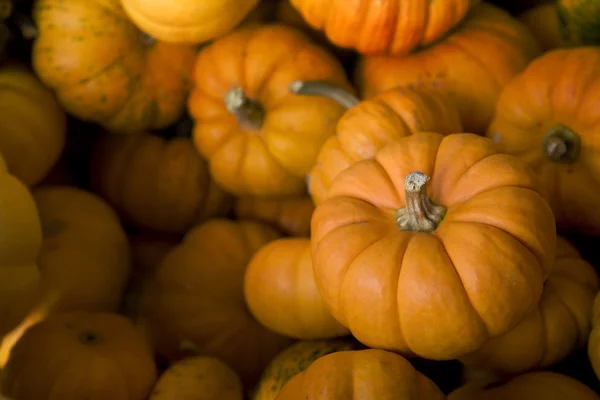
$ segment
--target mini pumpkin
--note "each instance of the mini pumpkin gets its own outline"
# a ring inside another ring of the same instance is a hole
[[[367,350],[341,351],[329,354],[317,359],[304,371],[291,378],[284,386],[274,400],[310,400],[353,399],[358,398],[388,400],[441,400],[446,398],[438,387],[429,379],[414,369],[406,359],[395,353],[374,349]]]
[[[269,224],[288,236],[301,237],[310,237],[310,221],[315,207],[311,197],[304,195],[300,196],[296,196],[280,198],[243,197],[237,199],[234,206],[234,210],[237,218],[254,220]]]
[[[138,30],[129,19],[121,7],[120,0],[37,0],[32,11],[38,34],[32,52],[32,63],[37,74],[43,82],[55,91],[60,102],[67,111],[82,120],[98,123],[113,132],[126,133],[137,133],[149,129],[159,129],[174,123],[184,111],[185,99],[189,89],[194,58],[196,51],[193,47],[159,42]]]
[[[267,243],[256,252],[247,267],[244,283],[244,290],[246,302],[250,311],[260,323],[275,332],[298,339],[322,339],[348,335],[349,331],[335,320],[324,303],[315,283],[310,242],[307,238],[284,238]]]
[[[478,349],[490,338],[509,331],[538,305],[542,287],[553,265],[556,239],[554,218],[533,173],[517,158],[499,152],[491,140],[472,134],[442,134],[421,132],[398,140],[379,151],[374,158],[354,164],[335,178],[324,201],[316,207],[311,224],[314,271],[318,288],[334,317],[351,331],[354,336],[369,347],[388,349],[438,360],[455,358]]]
[[[564,239],[559,237],[557,241],[556,258],[552,271],[544,286],[542,296],[536,310],[519,323],[513,330],[501,336],[493,338],[475,352],[461,358],[462,362],[471,366],[492,371],[499,374],[518,374],[530,370],[548,367],[563,359],[574,350],[583,347],[587,342],[591,327],[590,317],[594,298],[599,289],[599,279],[593,267],[583,259],[575,248]]]
[[[337,121],[346,109],[337,102],[324,96],[298,96],[289,90],[289,85],[296,80],[323,80],[337,85],[351,92],[351,87],[339,62],[327,52],[313,43],[304,35],[293,28],[281,25],[254,25],[243,27],[217,40],[200,51],[195,64],[195,84],[188,101],[189,112],[195,121],[194,142],[199,152],[209,160],[211,172],[217,182],[227,190],[239,196],[251,196],[272,197],[304,194],[306,188],[305,176],[314,164],[318,152],[325,139],[334,134]]]
[[[44,178],[58,160],[65,145],[66,127],[66,117],[64,112],[51,91],[40,82],[34,74],[21,65],[8,65],[0,68],[0,108],[2,112],[0,118],[0,149],[12,174],[29,186],[36,184]]]
[[[279,237],[278,233],[266,225],[250,221],[234,221],[222,219],[212,219],[190,230],[185,236],[182,242],[167,254],[157,269],[150,291],[147,319],[148,328],[158,354],[169,360],[177,360],[189,354],[200,354],[220,358],[236,371],[247,388],[252,387],[257,381],[262,370],[275,355],[289,344],[291,340],[270,331],[259,324],[248,310],[244,299],[243,284],[245,271],[253,254],[266,243]]]
[[[483,134],[492,118],[497,100],[503,88],[515,75],[523,70],[532,59],[540,55],[541,51],[535,39],[526,27],[506,12],[490,4],[483,2],[474,8],[460,25],[448,36],[433,45],[403,57],[381,56],[370,56],[360,59],[356,72],[356,83],[364,98],[369,98],[378,93],[399,86],[429,86],[444,93],[457,104],[465,130],[472,133]]]
[[[31,400],[44,400],[54,398],[76,399],[89,398],[120,400],[145,400],[153,387],[157,373],[152,353],[148,344],[136,330],[130,321],[120,315],[105,313],[72,312],[52,316],[30,328],[21,338],[11,352],[9,361],[1,376],[0,390],[6,395],[16,399]]]
[[[385,53],[402,56],[421,46],[429,45],[443,37],[446,33],[459,24],[472,7],[479,3],[479,0],[448,0],[441,2],[427,2],[420,0],[395,0],[383,2],[341,2],[334,0],[291,0],[292,5],[296,7],[310,25],[323,31],[331,42],[341,47],[352,48],[363,54],[372,54]]]
[[[518,18],[522,23],[526,25],[538,42],[542,50],[546,51],[566,46],[562,33],[558,10],[556,1],[542,3],[530,8],[519,15]]]
[[[105,135],[95,146],[92,162],[92,184],[96,192],[102,195],[118,212],[125,222],[137,227],[168,233],[183,233],[196,224],[211,217],[225,215],[231,207],[233,201],[232,197],[217,185],[210,175],[207,163],[198,153],[189,138],[181,137],[167,139],[154,134],[124,136]]]
[[[202,356],[195,356],[186,358],[169,366],[167,370],[160,376],[147,400],[171,400],[175,399],[182,400],[244,400],[242,383],[234,371],[226,364],[217,358]]]
[[[575,231],[592,235],[600,233],[600,211],[597,206],[600,188],[596,178],[600,171],[597,161],[597,137],[600,133],[600,127],[596,123],[600,115],[597,105],[598,97],[595,88],[600,86],[600,49],[592,46],[550,51],[532,62],[528,67],[505,87],[498,102],[494,118],[487,131],[487,136],[493,139],[503,151],[521,158],[532,168],[542,181],[560,231]]]
[[[281,389],[292,377],[308,368],[312,362],[325,355],[340,351],[361,349],[361,345],[352,338],[345,338],[343,339],[315,340],[299,341],[286,348],[277,355],[265,369],[257,386],[252,396],[252,400],[274,400]]]

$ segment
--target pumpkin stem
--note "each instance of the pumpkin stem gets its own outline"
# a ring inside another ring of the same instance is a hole
[[[322,96],[336,101],[347,109],[351,108],[360,102],[359,98],[341,87],[325,81],[307,81],[297,80],[290,83],[289,90],[293,93],[299,95],[318,96]]]
[[[578,159],[581,149],[581,141],[579,135],[565,125],[559,124],[559,125],[552,127],[546,135],[543,144],[544,152],[551,161],[559,163],[573,163]]]
[[[419,171],[414,171],[409,173],[405,180],[405,198],[406,206],[396,212],[396,221],[399,227],[404,231],[427,232],[433,232],[444,218],[446,211],[445,207],[433,203],[429,198],[427,194],[427,183],[430,178],[425,174]]]
[[[265,111],[259,102],[248,97],[242,89],[238,87],[234,87],[227,92],[224,97],[224,100],[227,110],[237,118],[239,123],[244,126],[251,129],[257,130],[261,128],[265,117]]]
[[[36,39],[38,32],[36,27],[33,21],[26,15],[22,13],[17,10],[13,10],[7,21],[9,25],[10,24],[16,27],[21,35],[22,38],[26,40],[32,40]]]

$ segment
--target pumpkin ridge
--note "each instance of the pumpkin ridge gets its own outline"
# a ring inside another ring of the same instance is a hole
[[[576,323],[573,325],[578,327],[581,325],[577,323],[579,320],[576,315],[573,311],[571,307],[566,303],[561,295],[556,295],[555,293],[554,300],[556,300],[567,312],[567,313],[571,319]],[[587,340],[588,334],[586,333],[582,335],[583,332],[577,330],[578,335],[577,335],[579,340],[577,340],[577,343],[583,343]],[[556,292],[560,294],[560,291]],[[544,313],[539,313],[542,314]]]
[[[452,36],[446,40],[447,45],[453,46],[457,48],[464,54],[475,64],[483,71],[488,72],[490,77],[492,78],[497,90],[501,90],[503,86],[493,72],[494,70],[490,68],[478,57],[474,55],[468,50],[466,46],[459,44],[457,40],[452,41]]]

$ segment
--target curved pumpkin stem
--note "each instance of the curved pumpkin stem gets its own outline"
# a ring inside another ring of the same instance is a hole
[[[251,129],[257,130],[261,128],[265,117],[265,112],[260,103],[255,100],[249,98],[242,89],[238,87],[234,87],[227,92],[224,97],[225,106],[229,112],[235,116],[240,124]]]
[[[289,84],[289,89],[293,94],[304,95],[321,96],[329,98],[336,101],[340,104],[348,109],[351,108],[360,102],[360,99],[346,90],[336,85],[323,81],[308,81],[296,80]]]
[[[433,232],[444,218],[446,212],[446,208],[442,206],[434,204],[429,198],[427,194],[427,183],[430,178],[425,174],[419,171],[414,171],[409,173],[405,180],[405,198],[406,206],[396,212],[396,221],[400,229],[405,231],[426,232]]]
[[[579,157],[581,149],[581,140],[578,134],[565,125],[557,125],[549,130],[543,141],[544,152],[551,161],[559,163],[574,163]]]

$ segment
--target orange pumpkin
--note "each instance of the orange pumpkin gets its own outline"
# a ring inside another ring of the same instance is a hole
[[[239,378],[233,370],[219,359],[201,356],[187,358],[173,364],[160,376],[148,400],[244,400],[242,384]]]
[[[148,345],[135,329],[129,320],[116,314],[77,312],[72,312],[53,316],[35,325],[27,331],[12,350],[8,364],[2,372],[0,389],[5,395],[21,400],[45,400],[53,398],[80,399],[145,400],[153,387],[157,373],[152,354]]]
[[[31,186],[41,181],[59,159],[65,145],[66,127],[66,116],[51,91],[42,84],[32,72],[19,65],[11,65],[0,68],[0,108],[2,112],[0,118],[0,151],[4,156],[10,171],[25,184]]]
[[[310,41],[306,36],[290,27],[275,25],[252,26],[241,28],[217,40],[200,51],[195,64],[195,84],[188,101],[189,110],[196,123],[194,129],[195,148],[209,160],[212,176],[227,190],[239,196],[282,196],[303,194],[306,188],[305,176],[313,166],[322,143],[335,132],[336,122],[345,110],[337,101],[321,96],[298,96],[289,90],[289,85],[296,80],[324,80],[352,91],[341,65],[334,57]]]
[[[541,49],[544,51],[566,46],[566,43],[562,35],[559,15],[556,2],[545,2],[529,9],[520,14],[518,18],[529,29],[540,45]]]
[[[190,46],[161,43],[139,31],[130,21],[121,7],[120,0],[71,0],[66,2],[59,0],[39,0],[34,3],[33,16],[38,32],[33,48],[32,61],[36,73],[45,84],[56,91],[59,101],[67,111],[80,119],[97,123],[114,132],[141,132],[147,129],[157,129],[170,125],[178,119],[184,110],[196,50]]]
[[[313,362],[307,369],[291,378],[284,386],[275,399],[280,400],[318,400],[341,399],[418,400],[441,400],[446,398],[438,387],[429,379],[414,369],[410,363],[400,355],[382,350],[368,349],[369,350],[342,351],[329,354],[322,357]]]
[[[314,279],[310,240],[302,238],[285,238],[270,242],[260,248],[252,258],[247,268],[244,283],[245,300],[250,311],[260,323],[273,331],[293,338],[306,340],[330,338],[347,335],[349,331],[334,319],[322,299]]]
[[[292,5],[297,8],[310,25],[325,32],[331,42],[341,47],[352,48],[363,54],[389,53],[395,55],[404,55],[419,47],[432,44],[460,23],[474,5],[478,4],[480,0],[449,0],[438,2],[430,2],[419,0],[394,0],[382,2],[347,2],[332,0],[291,0]]]
[[[307,195],[279,198],[242,197],[237,199],[233,209],[238,219],[249,219],[259,221],[270,225],[287,235],[298,237],[310,237],[310,221],[315,207],[312,199]]]
[[[493,116],[495,104],[504,86],[534,58],[540,54],[539,46],[527,28],[506,12],[488,3],[482,3],[471,11],[465,21],[443,40],[431,46],[404,57],[378,56],[369,56],[360,60],[356,74],[356,82],[364,97],[369,98],[380,92],[399,86],[429,86],[446,94],[457,104],[465,130],[474,133],[484,133]]]
[[[361,102],[352,99],[350,94],[340,93],[340,89],[318,82],[303,82],[298,84],[297,89],[298,94],[310,93],[319,93],[343,99],[345,104],[353,105],[337,123],[336,135],[329,137],[318,153],[317,160],[309,175],[309,193],[316,204],[321,202],[335,177],[353,163],[374,157],[375,153],[386,144],[418,131],[433,131],[445,134],[449,133],[462,132],[463,128],[457,108],[446,96],[434,90],[424,87],[419,88],[399,87],[382,93],[370,99]]]
[[[591,331],[588,340],[587,350],[588,352],[588,356],[596,376],[600,379],[600,293],[597,293],[593,304],[591,316]]]
[[[185,236],[182,243],[168,253],[156,271],[154,281],[151,287],[147,323],[158,354],[170,360],[176,360],[190,353],[217,357],[224,361],[238,373],[245,386],[250,387],[257,381],[262,370],[279,351],[290,343],[290,339],[271,332],[259,324],[246,307],[243,290],[244,273],[252,255],[263,245],[279,236],[276,231],[265,225],[249,221],[233,221],[214,218],[190,230]]]
[[[556,238],[553,214],[540,191],[534,175],[515,157],[499,153],[491,140],[472,134],[415,133],[384,147],[373,159],[355,163],[335,178],[324,201],[316,207],[312,220],[313,268],[318,288],[334,317],[350,329],[354,336],[369,347],[388,349],[432,359],[452,359],[478,349],[491,337],[500,335],[515,327],[539,302],[543,284],[553,266]]]
[[[575,231],[592,235],[600,233],[600,211],[597,205],[600,200],[600,187],[596,178],[600,171],[597,161],[597,139],[600,129],[596,122],[600,117],[600,110],[597,106],[596,88],[600,88],[600,49],[595,47],[581,47],[569,49],[558,49],[545,54],[534,61],[504,89],[497,106],[495,116],[486,134],[497,142],[503,151],[519,157],[529,164],[542,181],[548,193],[549,201],[561,231]]]
[[[591,327],[590,317],[594,298],[599,289],[599,280],[594,268],[581,257],[576,249],[564,239],[559,238],[557,242],[556,259],[552,272],[544,285],[542,296],[536,310],[522,321],[511,331],[501,336],[492,339],[474,353],[462,357],[461,361],[468,365],[502,374],[518,374],[528,370],[547,367],[561,360],[575,349],[584,346],[588,339]]]
[[[503,400],[507,399],[514,400],[530,400],[534,399],[555,400],[600,400],[600,397],[591,389],[579,381],[571,377],[553,372],[541,371],[543,372],[534,372],[518,376],[507,382],[496,382],[487,385],[483,385],[477,382],[470,383],[460,388],[449,394],[447,400]]]

